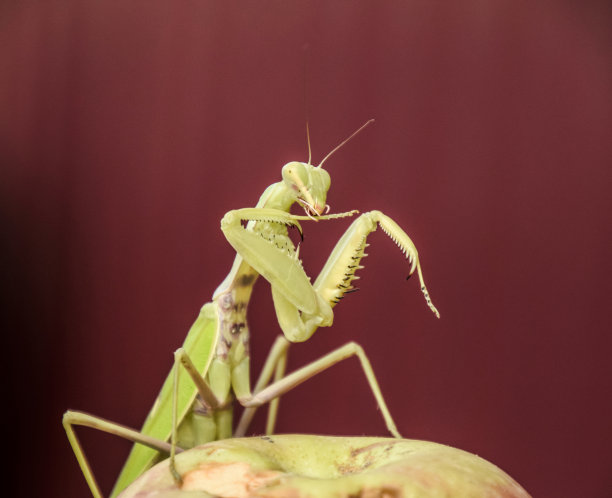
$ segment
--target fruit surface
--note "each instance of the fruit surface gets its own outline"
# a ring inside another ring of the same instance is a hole
[[[498,467],[471,453],[440,444],[416,440],[364,437],[338,437],[303,435],[276,435],[270,436],[230,439],[212,442],[181,453],[177,457],[177,469],[184,479],[180,488],[171,477],[167,460],[159,463],[124,491],[121,498],[170,497],[213,497],[235,498],[258,497],[326,498],[359,497],[363,498],[386,497],[487,497],[522,498],[530,496],[520,485]]]

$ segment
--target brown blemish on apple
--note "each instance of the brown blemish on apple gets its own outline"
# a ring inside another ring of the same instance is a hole
[[[365,446],[354,449],[350,452],[351,457],[355,457],[362,453],[371,451],[373,449],[379,447],[385,447],[386,445],[385,451],[389,451],[391,447],[402,440],[395,440],[383,441],[375,443]]]
[[[358,473],[372,466],[381,456],[372,454],[372,451],[383,446],[385,453],[389,452],[396,443],[393,439],[389,441],[382,441],[365,446],[351,449],[349,453],[350,457],[349,461],[336,465],[338,472],[343,475]],[[355,459],[366,452],[361,461],[356,462]]]
[[[193,470],[184,475],[181,490],[186,491],[204,491],[217,497],[248,498],[257,489],[278,481],[283,473],[271,470],[261,471],[254,471],[249,464],[242,462],[231,462],[227,463],[215,462],[207,462],[201,464]]]
[[[355,498],[402,498],[403,494],[400,488],[389,486],[384,486],[380,487],[366,488],[360,491],[358,495],[355,495]]]
[[[355,474],[360,472],[366,469],[373,464],[369,461],[364,463],[357,465],[351,463],[345,464],[337,464],[336,467],[338,471],[341,475],[346,475]]]

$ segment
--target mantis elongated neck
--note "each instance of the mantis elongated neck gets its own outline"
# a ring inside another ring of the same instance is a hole
[[[283,181],[271,185],[263,192],[256,206],[258,208],[268,208],[277,209],[288,212],[297,199],[297,192],[289,188]]]

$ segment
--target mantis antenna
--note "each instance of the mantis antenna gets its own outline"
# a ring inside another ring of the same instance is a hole
[[[349,141],[366,127],[375,121],[374,119],[370,119],[363,125],[342,142],[338,145],[330,152],[327,154],[317,167],[317,168],[321,168],[324,162],[334,153]],[[308,126],[307,128],[307,134],[308,132]],[[309,148],[310,150],[310,143]]]
[[[306,129],[308,152],[308,165],[311,165],[311,147],[309,130],[308,87],[308,64],[309,46],[307,43],[302,46],[303,56],[303,103],[306,121]]]
[[[306,133],[307,137],[308,155],[308,165],[311,165],[311,147],[309,131],[309,124],[307,120],[306,122]]]

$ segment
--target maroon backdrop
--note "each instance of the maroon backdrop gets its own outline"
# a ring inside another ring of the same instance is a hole
[[[433,1],[87,2],[3,2],[0,8],[0,211],[7,325],[4,332],[7,449],[16,453],[9,477],[23,496],[87,496],[87,490],[60,424],[66,408],[82,409],[135,427],[141,423],[193,318],[229,269],[234,254],[219,230],[219,220],[228,209],[252,206],[267,185],[278,180],[285,161],[306,159],[305,116],[308,108],[315,161],[370,117],[378,121],[326,163],[333,180],[329,198],[333,211],[379,209],[396,219],[416,241],[432,296],[443,317],[438,322],[426,308],[415,280],[405,281],[407,266],[393,244],[381,233],[374,234],[358,292],[341,302],[334,325],[291,349],[290,369],[301,365],[352,339],[364,345],[401,432],[407,437],[443,442],[477,453],[504,468],[537,497],[576,496],[603,497],[612,493],[610,319],[606,304],[611,294],[612,66],[610,9],[605,1]],[[385,435],[386,430],[355,359],[309,381],[282,399],[278,432]],[[82,429],[82,438],[104,491],[109,489],[130,446],[123,441]],[[267,282],[260,281],[250,309],[255,373],[278,331]],[[304,260],[314,276],[348,222],[305,223]],[[263,430],[262,413],[252,431]]]

